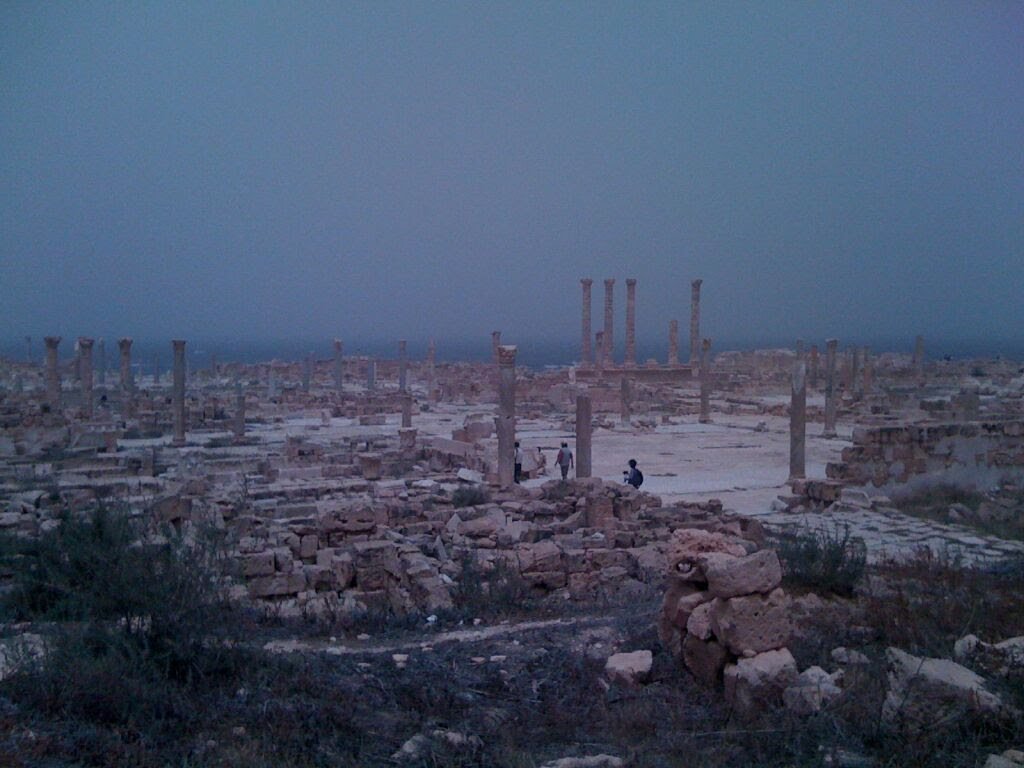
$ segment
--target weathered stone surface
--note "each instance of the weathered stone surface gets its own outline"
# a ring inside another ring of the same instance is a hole
[[[790,599],[780,588],[767,595],[755,595],[730,598],[726,600],[716,597],[711,608],[712,626],[715,636],[735,654],[740,656],[748,652],[758,653],[783,647],[789,641],[793,628],[790,613]]]
[[[799,715],[809,715],[819,712],[822,708],[841,695],[842,691],[835,683],[830,674],[820,667],[812,666],[800,674],[796,681],[783,691],[783,701],[787,709]]]
[[[604,754],[582,757],[569,757],[553,760],[542,764],[539,768],[624,768],[625,763],[621,758]]]
[[[711,611],[712,605],[710,602],[703,602],[694,607],[687,620],[686,625],[686,629],[687,633],[703,641],[711,640],[713,635]],[[705,596],[708,593],[700,593]]]
[[[704,641],[693,635],[687,634],[682,641],[682,658],[687,668],[699,682],[709,687],[715,686],[718,682],[729,658],[728,652],[722,644],[714,640]]]
[[[974,666],[982,669],[985,673],[999,677],[1024,677],[1024,636],[1011,638],[994,644],[986,643],[973,635],[968,635],[955,642],[954,655],[957,660],[967,662]]]
[[[605,672],[611,682],[629,686],[636,686],[648,679],[653,663],[653,653],[649,650],[640,650],[635,652],[614,654],[606,661]]]
[[[726,701],[741,715],[750,715],[763,708],[781,704],[784,690],[796,681],[798,674],[795,661],[787,648],[762,652],[750,658],[741,658],[734,664],[729,665],[724,669],[725,692]]]
[[[896,648],[886,650],[888,689],[882,710],[883,721],[890,726],[916,731],[951,722],[967,714],[1003,718],[1013,714],[999,697],[987,689],[984,678],[951,660],[917,657]]]
[[[780,562],[774,550],[762,550],[745,557],[735,557],[721,556],[708,559],[704,568],[708,581],[709,591],[713,597],[726,598],[757,593],[768,593],[781,583],[782,574]]]
[[[529,571],[536,572],[547,572],[561,570],[562,553],[560,548],[551,540],[545,540],[532,544],[522,544],[517,547],[517,554],[520,571],[525,573]]]

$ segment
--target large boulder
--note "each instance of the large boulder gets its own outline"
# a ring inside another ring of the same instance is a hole
[[[774,550],[766,549],[744,557],[734,557],[723,555],[708,558],[704,567],[709,591],[713,597],[726,598],[757,593],[768,593],[780,585],[782,577],[781,566],[777,555]]]
[[[749,595],[727,599],[715,598],[711,610],[712,628],[716,637],[735,655],[740,656],[767,651],[785,646],[792,635],[793,627],[790,615],[790,600],[782,589],[776,589],[767,595]]]
[[[882,720],[889,726],[915,731],[929,729],[949,723],[969,714],[997,720],[1012,716],[1013,712],[998,696],[987,689],[984,678],[968,669],[950,660],[918,657],[896,648],[886,650],[888,689],[882,710]]]

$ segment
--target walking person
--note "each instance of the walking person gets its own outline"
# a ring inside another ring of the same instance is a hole
[[[519,484],[521,480],[522,470],[522,464],[523,458],[520,443],[516,440],[514,447],[515,448],[514,455],[514,483]]]
[[[574,459],[572,451],[568,447],[567,442],[562,442],[561,447],[556,458],[556,463],[559,467],[563,481],[567,479],[568,472],[574,465]]]

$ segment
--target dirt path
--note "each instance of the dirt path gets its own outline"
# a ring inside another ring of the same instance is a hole
[[[615,621],[615,617],[604,614],[566,618],[513,622],[506,621],[496,625],[475,627],[421,635],[419,638],[393,642],[376,641],[372,638],[364,640],[311,640],[295,639],[273,640],[264,644],[263,649],[273,653],[315,652],[333,655],[360,655],[394,653],[421,649],[447,643],[470,643],[481,642],[542,629],[577,629],[608,625]]]

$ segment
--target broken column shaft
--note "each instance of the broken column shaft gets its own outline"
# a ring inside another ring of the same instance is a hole
[[[515,444],[515,363],[517,346],[498,346],[499,392],[498,415],[495,420],[498,442],[498,477],[500,486],[504,488],[510,487],[514,484]]]
[[[185,383],[186,373],[185,340],[172,340],[173,358],[172,408],[173,414],[173,446],[185,446],[186,436]]]
[[[626,282],[627,292],[626,315],[626,341],[624,365],[628,367],[636,367],[636,361],[635,325],[636,303],[636,279],[631,278],[627,278]]]
[[[592,477],[592,409],[590,395],[585,391],[576,396],[576,418],[575,423],[576,445],[575,467],[577,479]]]
[[[592,364],[593,362],[591,339],[591,296],[593,279],[588,278],[584,278],[580,280],[582,287],[582,335],[581,364],[585,366]]]

